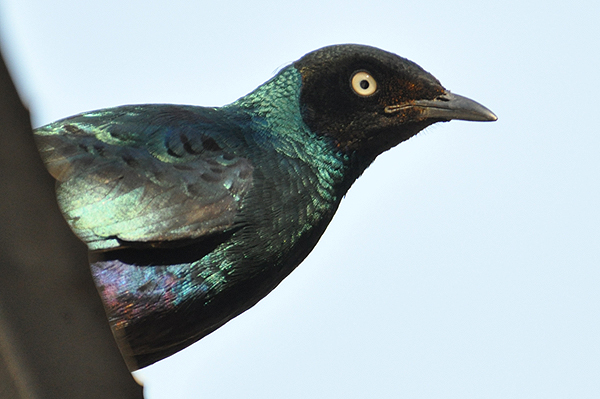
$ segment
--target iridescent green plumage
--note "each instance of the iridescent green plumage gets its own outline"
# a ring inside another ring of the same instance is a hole
[[[407,139],[434,122],[456,118],[469,119],[469,112],[480,118],[494,119],[489,111],[473,102],[461,106],[458,112],[437,80],[413,63],[391,54],[365,46],[346,45],[326,48],[310,54],[286,68],[254,92],[223,108],[162,105],[126,106],[82,114],[40,128],[35,133],[46,165],[57,181],[59,204],[73,230],[92,250],[92,271],[107,308],[110,322],[127,355],[135,359],[133,367],[142,367],[172,354],[208,334],[264,297],[308,255],[326,228],[348,188],[378,154]],[[350,83],[354,72],[369,69],[380,85],[374,93],[364,96]]]

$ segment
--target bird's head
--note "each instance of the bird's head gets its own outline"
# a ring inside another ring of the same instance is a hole
[[[498,119],[491,111],[474,101],[451,93],[444,88],[438,80],[415,63],[391,53],[372,47],[360,45],[338,45],[322,48],[306,55],[293,64],[302,75],[302,87],[300,97],[303,118],[308,127],[319,134],[332,137],[341,151],[360,153],[371,159],[418,133],[422,129],[434,123],[454,119],[474,121],[493,121]]]

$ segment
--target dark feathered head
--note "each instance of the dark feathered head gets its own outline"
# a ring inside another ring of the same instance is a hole
[[[436,78],[413,62],[388,52],[372,47],[361,45],[338,45],[323,48],[308,54],[293,64],[302,74],[302,88],[300,102],[305,123],[316,133],[333,137],[341,151],[362,153],[371,159],[416,134],[424,128],[436,122],[458,119],[476,121],[492,121],[498,119],[491,111],[476,102],[448,92]]]

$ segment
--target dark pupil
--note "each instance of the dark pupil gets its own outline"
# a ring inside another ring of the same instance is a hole
[[[369,82],[366,80],[362,80],[360,83],[360,87],[365,90],[369,87]]]

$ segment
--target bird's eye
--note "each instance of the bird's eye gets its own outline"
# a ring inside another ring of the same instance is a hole
[[[377,82],[368,72],[364,71],[361,71],[354,73],[351,79],[351,86],[355,93],[359,95],[364,97],[372,95],[376,91],[377,87]]]

